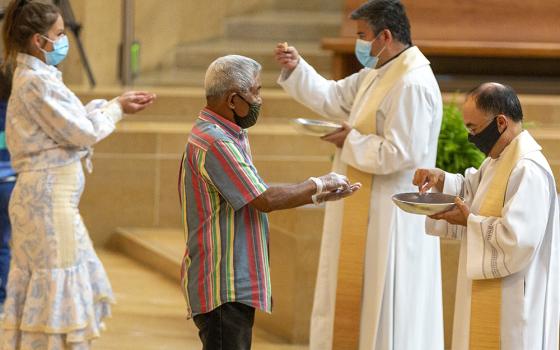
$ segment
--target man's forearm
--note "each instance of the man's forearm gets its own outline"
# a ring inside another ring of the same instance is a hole
[[[260,211],[269,212],[277,210],[293,208],[312,203],[311,197],[316,193],[317,188],[314,182],[310,180],[307,180],[299,184],[280,186],[275,186],[268,188],[265,192],[250,203],[254,207]]]

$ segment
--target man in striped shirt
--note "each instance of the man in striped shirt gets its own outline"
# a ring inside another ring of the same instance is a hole
[[[219,58],[210,65],[206,74],[205,83],[207,106],[201,111],[189,137],[182,166],[181,185],[186,241],[186,251],[183,262],[182,283],[187,301],[189,317],[193,317],[205,350],[250,350],[255,308],[271,313],[272,305],[269,268],[268,240],[269,230],[266,212],[344,198],[360,188],[360,184],[349,184],[347,177],[332,173],[292,185],[269,187],[260,177],[252,162],[246,129],[256,123],[262,101],[260,95],[260,65],[252,59],[241,56],[232,55]]]

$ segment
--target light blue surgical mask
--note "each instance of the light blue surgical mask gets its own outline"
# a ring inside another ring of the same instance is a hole
[[[54,41],[43,35],[42,37],[53,44],[53,50],[49,52],[41,48],[40,50],[44,53],[45,59],[46,64],[50,65],[55,66],[62,62],[66,57],[68,53],[69,49],[69,45],[68,36],[64,35],[55,41]]]
[[[377,39],[377,36],[374,40],[370,41],[359,39],[356,40],[355,49],[355,54],[358,60],[364,67],[369,68],[374,68],[378,65],[379,57],[386,47],[384,46],[381,50],[376,56],[371,56],[371,51],[373,42]]]

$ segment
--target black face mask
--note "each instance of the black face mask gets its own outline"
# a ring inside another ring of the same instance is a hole
[[[481,151],[487,156],[497,142],[501,136],[498,127],[497,117],[495,117],[491,123],[484,129],[476,135],[468,134],[468,141],[472,143]]]
[[[241,95],[237,95],[246,103],[249,105],[249,110],[248,114],[244,117],[239,116],[233,108],[232,110],[234,117],[235,123],[239,126],[244,129],[250,128],[252,126],[256,124],[259,114],[260,114],[261,104],[257,103],[252,104],[245,100]]]

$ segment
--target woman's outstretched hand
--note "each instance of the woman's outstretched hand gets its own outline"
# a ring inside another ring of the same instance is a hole
[[[143,110],[149,106],[154,102],[156,98],[155,94],[143,91],[130,91],[122,94],[118,99],[118,100],[122,107],[124,113],[129,114],[133,114]]]

